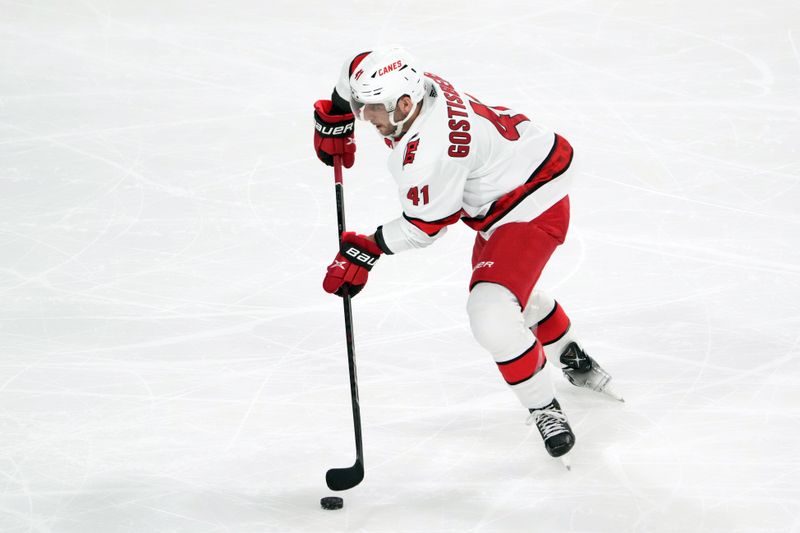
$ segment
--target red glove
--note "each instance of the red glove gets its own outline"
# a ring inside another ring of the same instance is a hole
[[[319,159],[328,166],[333,166],[333,156],[338,155],[342,156],[342,161],[345,168],[349,168],[353,166],[356,147],[354,137],[354,117],[352,113],[339,114],[332,114],[332,108],[333,104],[331,100],[318,100],[314,105],[315,130],[314,137],[314,147]]]
[[[349,295],[354,296],[359,293],[366,283],[370,271],[382,252],[376,243],[370,240],[366,236],[346,231],[342,236],[340,250],[333,262],[328,268],[323,283],[323,287],[326,292],[342,296],[344,288],[349,288]]]

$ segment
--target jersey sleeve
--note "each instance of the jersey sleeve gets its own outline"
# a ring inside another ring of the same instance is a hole
[[[440,161],[414,168],[413,172],[404,172],[398,183],[400,199],[403,209],[403,215],[379,227],[376,233],[376,240],[384,252],[391,254],[415,248],[426,247],[445,234],[448,226],[457,222],[461,218],[464,187],[468,173],[467,168],[459,164]]]
[[[350,112],[351,107],[350,102],[349,69],[353,58],[348,58],[342,66],[339,78],[333,90],[331,99],[335,107],[342,112]]]

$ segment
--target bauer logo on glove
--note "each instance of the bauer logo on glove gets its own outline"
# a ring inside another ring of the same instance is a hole
[[[382,252],[376,243],[365,236],[351,232],[342,233],[340,250],[333,261],[328,267],[323,283],[323,287],[326,292],[342,296],[346,287],[351,297],[359,293],[367,282],[368,274],[378,259]]]
[[[343,126],[327,126],[318,122],[317,122],[315,126],[316,129],[321,135],[331,137],[339,137],[346,136],[354,131],[354,123],[352,122]]]
[[[338,115],[340,111],[335,109],[331,100],[318,100],[314,105],[315,130],[314,137],[314,149],[319,159],[327,165],[332,166],[334,156],[341,156],[344,168],[350,168],[354,163],[354,156],[356,149],[354,138],[354,116],[349,111]]]
[[[349,246],[343,250],[344,254],[350,257],[352,261],[364,267],[369,271],[377,260],[377,257],[363,252],[354,246]]]

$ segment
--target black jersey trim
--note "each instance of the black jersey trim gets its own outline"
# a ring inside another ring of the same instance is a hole
[[[393,252],[389,248],[385,241],[383,234],[383,227],[382,225],[377,228],[375,235],[375,240],[378,246],[384,253],[389,255],[393,255]]]

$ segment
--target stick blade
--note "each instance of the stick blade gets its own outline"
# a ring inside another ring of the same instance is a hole
[[[352,467],[342,468],[336,468],[328,470],[326,474],[326,483],[330,490],[337,491],[341,491],[350,489],[358,485],[364,479],[364,469],[363,464],[358,458]]]

